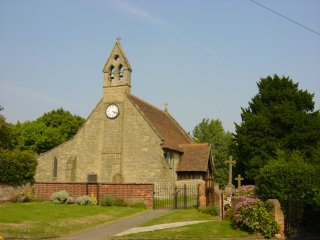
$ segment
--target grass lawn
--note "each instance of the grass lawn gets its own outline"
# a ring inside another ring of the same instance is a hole
[[[30,203],[8,203],[0,204],[0,236],[3,235],[9,237],[55,237],[64,235],[69,233],[101,224],[113,221],[119,218],[135,214],[144,210],[145,209],[118,207],[88,206],[82,206],[74,204],[71,205],[55,204],[47,202],[34,202]]]
[[[249,233],[242,231],[238,229],[234,229],[230,221],[220,221],[218,217],[213,216],[199,212],[197,209],[192,208],[190,209],[186,209],[174,210],[165,215],[158,218],[152,220],[142,225],[143,226],[147,226],[166,223],[178,222],[183,221],[206,220],[211,220],[213,221],[198,224],[181,227],[174,228],[141,233],[132,234],[125,236],[121,236],[121,238],[221,238],[225,237],[234,238],[242,238],[251,236]]]

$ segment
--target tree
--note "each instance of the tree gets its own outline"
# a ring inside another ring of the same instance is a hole
[[[9,124],[6,122],[5,118],[1,113],[0,115],[0,149],[10,149],[14,146],[13,145],[14,136]],[[0,111],[4,110],[3,109],[3,108],[0,104]]]
[[[298,89],[298,83],[293,83],[293,81],[287,77],[280,77],[276,75],[272,77],[262,78],[258,84],[259,93],[253,97],[247,108],[242,108],[242,112],[241,116],[242,120],[241,124],[236,124],[236,131],[234,138],[239,171],[244,172],[247,180],[252,181],[258,173],[260,168],[264,167],[270,160],[276,156],[277,150],[289,151],[293,150],[300,151],[304,159],[310,163],[319,163],[319,159],[320,119],[319,111],[315,111],[313,98],[314,94]]]
[[[26,151],[14,150],[10,150],[0,149],[0,184],[6,184],[14,186],[19,186],[23,185],[27,183],[34,183],[34,175],[36,170],[37,162],[36,158],[34,154]]]
[[[5,117],[0,114],[0,184],[6,184],[16,186],[22,185],[34,181],[34,176],[36,168],[37,163],[35,155],[29,152],[17,150],[13,149],[16,139],[10,125],[5,121]],[[0,111],[4,109],[0,105]]]
[[[72,115],[69,111],[66,111],[60,108],[47,113],[46,113],[34,121],[27,121],[23,123],[18,123],[14,125],[14,129],[16,133],[19,137],[16,143],[17,147],[22,150],[29,150],[33,151],[37,153],[42,153],[47,151],[55,147],[72,138],[76,133],[82,125],[84,123],[84,119],[76,115]]]
[[[200,143],[204,143],[206,142],[211,144],[213,156],[215,171],[214,170],[216,180],[220,186],[226,185],[227,181],[228,166],[223,162],[228,159],[229,153],[229,148],[232,142],[232,137],[231,133],[224,131],[222,124],[220,120],[214,120],[204,119],[193,129],[192,136],[195,142]]]

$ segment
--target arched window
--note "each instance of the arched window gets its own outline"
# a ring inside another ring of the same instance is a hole
[[[122,64],[120,64],[119,67],[118,71],[119,73],[119,80],[122,81],[123,79],[124,73],[124,69]]]
[[[57,177],[58,171],[58,161],[56,157],[55,156],[53,163],[53,177]]]
[[[111,66],[110,69],[110,81],[114,80],[115,75],[113,74],[115,74],[115,70],[114,66]]]

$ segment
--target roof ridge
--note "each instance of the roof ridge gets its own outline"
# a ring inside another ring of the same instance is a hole
[[[160,139],[164,141],[162,147],[170,149],[181,152],[180,144],[185,143],[192,143],[191,139],[173,117],[164,110],[162,110],[155,106],[133,95],[127,94],[129,99],[135,106],[160,138]]]
[[[161,113],[167,114],[167,112],[163,110],[158,107],[155,106],[150,103],[149,103],[146,101],[134,95],[130,94],[131,97],[136,98],[145,104],[157,110],[163,112]]]
[[[175,119],[175,118],[172,117],[170,113],[165,111],[165,115],[166,113],[174,123],[180,130],[185,136],[188,140],[190,140],[191,143],[195,142],[193,140],[189,135],[180,125]]]
[[[201,146],[199,145],[204,146],[210,146],[210,144],[208,143],[187,143],[185,144],[179,144],[182,146]]]

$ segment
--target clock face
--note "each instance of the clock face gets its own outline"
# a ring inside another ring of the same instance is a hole
[[[119,113],[119,109],[117,105],[115,104],[111,104],[107,106],[106,110],[106,114],[108,118],[113,119],[117,117]]]

